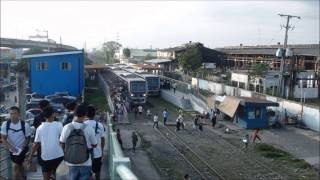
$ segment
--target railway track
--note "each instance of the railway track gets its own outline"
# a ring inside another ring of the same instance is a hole
[[[166,126],[160,129],[157,129],[157,132],[176,150],[179,154],[195,171],[201,178],[201,179],[208,180],[215,180],[219,179],[220,180],[224,180],[225,178],[217,172],[217,170],[212,167],[207,161],[202,158],[189,146],[178,136],[167,127]]]
[[[216,136],[211,133],[205,135],[212,141],[212,145],[217,153],[207,153],[201,152],[200,148],[193,148],[193,152],[199,156],[199,158],[206,159],[207,164],[218,171],[223,172],[222,175],[226,179],[232,179],[236,178],[245,179],[254,179],[276,180],[285,179],[282,175],[260,162],[255,159],[255,157],[251,156],[251,153],[246,153],[234,145],[222,138],[223,137]],[[178,134],[174,132],[174,127],[164,127],[166,128],[179,139],[180,143],[189,144],[187,149],[192,149],[191,146],[195,147],[199,146],[199,142],[187,142],[188,137],[183,136]],[[209,164],[209,162],[215,162],[214,165]],[[217,159],[225,159],[220,162]],[[229,171],[226,174],[226,169]]]
[[[239,165],[238,167],[242,169],[246,169],[250,168],[250,170],[254,169],[255,174],[258,174],[262,177],[258,177],[256,178],[263,179],[271,179],[275,180],[285,179],[282,175],[272,169],[259,161],[254,157],[252,153],[247,153],[242,150],[238,147],[232,144],[226,140],[222,138],[218,138],[211,133],[215,133],[212,131],[209,135],[212,140],[219,145],[219,147],[231,154],[238,156],[241,160],[241,162],[245,165],[243,166]]]

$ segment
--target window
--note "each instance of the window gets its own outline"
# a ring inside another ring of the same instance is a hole
[[[63,71],[70,71],[71,69],[71,63],[67,62],[62,62],[60,65],[60,70]]]
[[[46,62],[38,62],[37,65],[37,70],[39,71],[43,71],[48,70],[48,63]]]

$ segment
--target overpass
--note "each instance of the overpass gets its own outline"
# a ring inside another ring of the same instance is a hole
[[[67,45],[59,44],[51,42],[46,42],[27,40],[16,39],[6,38],[0,38],[0,47],[17,48],[39,48],[48,49],[55,51],[62,51],[60,50],[66,51],[73,50],[77,50],[77,48]]]

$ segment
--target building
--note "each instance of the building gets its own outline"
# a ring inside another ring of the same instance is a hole
[[[227,61],[223,61],[225,60],[224,55],[224,53],[216,50],[205,47],[202,43],[196,42],[191,42],[190,40],[190,42],[177,47],[162,49],[157,50],[157,58],[160,59],[168,59],[173,60],[171,64],[178,64],[177,61],[179,56],[183,53],[189,48],[198,48],[201,54],[201,59],[203,66],[203,68],[214,69],[214,70],[224,68],[226,65]]]
[[[292,50],[293,56],[285,58],[284,63],[283,83],[284,91],[284,97],[289,98],[307,98],[312,99],[319,98],[320,90],[320,50],[319,44],[303,44],[299,45],[288,45]],[[272,84],[272,91],[277,92],[280,85],[275,83],[280,81],[278,79],[280,75],[280,65],[281,59],[275,56],[278,48],[283,48],[279,43],[275,45],[243,46],[242,44],[239,46],[233,46],[215,49],[226,54],[225,58],[227,68],[234,71],[245,70],[247,71],[253,68],[255,64],[261,63],[268,64],[269,70],[265,77],[258,79],[258,83],[254,83],[261,89],[255,89],[256,92],[264,92],[268,91],[267,86]],[[254,88],[250,88],[246,82],[245,78],[241,80],[241,76],[248,76],[248,74],[242,73],[233,76],[233,86],[254,90]],[[301,83],[304,84],[301,90],[299,87]],[[238,79],[239,84],[235,85]],[[301,93],[301,91],[305,91],[307,93]],[[262,91],[263,85],[265,89]]]
[[[129,49],[130,51],[130,57],[128,58],[125,57],[123,53],[124,48],[123,50],[123,48],[115,52],[114,58],[117,60],[119,60],[120,63],[128,63],[143,64],[144,62],[144,60],[149,59],[155,58],[157,57],[156,50],[150,49]]]
[[[255,98],[241,97],[234,97],[228,96],[224,98],[224,99],[218,107],[218,109],[226,115],[233,119],[234,123],[238,124],[240,127],[248,129],[259,129],[268,128],[269,124],[268,114],[267,109],[267,107],[274,106],[279,106],[279,104],[274,102],[269,101]]]
[[[150,59],[152,60],[147,60],[144,62],[153,66],[161,69],[163,71],[161,72],[159,73],[162,74],[164,73],[162,72],[171,72],[176,68],[174,62],[173,64],[172,60],[168,59]]]
[[[82,50],[61,52],[39,54],[27,55],[21,57],[29,60],[30,72],[29,82],[30,86],[32,92],[41,93],[39,94],[47,95],[52,94],[56,92],[68,92],[70,95],[79,97],[82,96],[84,88],[84,53]]]

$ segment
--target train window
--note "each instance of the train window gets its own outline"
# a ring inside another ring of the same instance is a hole
[[[145,85],[145,82],[131,82],[131,91],[134,92],[142,92],[146,90],[145,87],[146,89]]]

